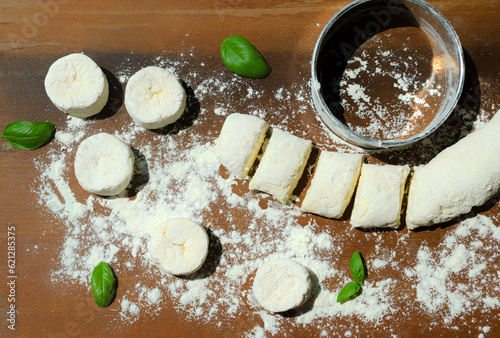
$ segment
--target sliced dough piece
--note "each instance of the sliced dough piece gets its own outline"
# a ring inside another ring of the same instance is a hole
[[[354,227],[365,228],[397,228],[400,224],[402,200],[403,200],[405,185],[410,169],[407,165],[403,166],[387,165],[378,165],[364,164],[362,167],[351,217],[351,223]]]
[[[491,121],[483,127],[475,131],[440,153],[425,166],[415,168],[415,172],[410,185],[406,218],[407,227],[411,230],[421,227],[448,221],[456,217],[469,212],[474,206],[480,206],[500,192],[500,112],[498,112]]]
[[[142,69],[133,75],[129,80],[126,87],[125,96],[125,105],[129,114],[137,124],[147,129],[155,129],[162,128],[177,121],[185,110],[186,104],[186,94],[184,89],[177,77],[169,71],[163,68],[150,66]]]
[[[362,154],[351,154],[322,151],[310,186],[302,203],[301,210],[312,213],[331,218],[341,218],[351,199],[358,181],[364,157]]]
[[[310,274],[304,266],[290,259],[280,259],[271,261],[265,263],[258,268],[253,285],[253,293],[260,305],[270,312],[282,312],[300,307],[307,301],[311,293],[312,286]]]
[[[205,261],[208,253],[209,243],[209,239],[206,231],[204,227],[188,219],[170,219],[160,225],[153,235],[149,247],[150,256],[154,264],[158,266],[164,272],[174,275],[186,275],[191,274],[199,270]]]
[[[89,192],[99,195],[106,196],[111,196],[116,195],[124,190],[130,182],[132,178],[134,169],[134,156],[130,146],[121,140],[114,136],[106,133],[101,133],[89,137],[81,143],[76,153],[74,165],[76,177],[82,188]]]
[[[235,113],[228,116],[225,121],[215,147],[216,155],[220,163],[224,166],[237,177],[242,179],[247,178],[248,173],[254,163],[265,137],[269,126],[263,120],[255,116]]]
[[[99,66],[89,57],[81,53],[75,53],[63,57],[54,62],[50,67],[44,81],[45,89],[48,96],[54,105],[60,110],[66,113],[79,117],[88,117],[96,114],[100,112],[106,104],[109,96],[109,85],[105,75]]]
[[[268,193],[272,195],[280,201],[286,204],[290,199],[292,194],[302,174],[307,162],[312,149],[312,142],[308,140],[304,140],[279,129],[273,129],[272,135],[262,158],[253,178],[249,183],[250,188]]]

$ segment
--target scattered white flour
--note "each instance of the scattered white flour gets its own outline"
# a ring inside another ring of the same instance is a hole
[[[416,290],[418,300],[423,308],[430,313],[442,317],[445,324],[449,324],[456,318],[468,313],[480,310],[484,307],[499,308],[498,298],[500,294],[500,285],[492,286],[486,295],[482,289],[483,286],[498,278],[498,270],[486,267],[498,266],[499,256],[496,251],[500,237],[500,229],[487,217],[480,215],[462,222],[450,234],[446,236],[438,247],[432,250],[428,247],[422,245],[417,254],[417,265],[413,268],[406,269],[405,273]],[[476,239],[465,244],[464,239],[471,237]],[[493,296],[496,301],[491,301]]]
[[[365,94],[365,88],[360,86],[359,84],[350,84],[348,85],[347,86],[347,92],[349,96],[351,96],[352,99],[356,101],[362,100],[366,102],[370,102],[370,97]]]
[[[217,115],[223,116],[228,115],[228,113],[226,109],[219,107],[214,109],[214,113]]]
[[[385,49],[383,40],[375,38],[370,40],[375,47],[375,53],[364,48],[357,56],[353,56],[348,62],[340,83],[340,103],[345,111],[344,116],[348,125],[354,132],[366,136],[379,139],[390,139],[403,138],[416,133],[421,126],[424,115],[422,109],[430,110],[425,115],[434,114],[429,103],[437,101],[442,92],[439,80],[434,74],[423,82],[419,69],[425,68],[421,61],[415,60],[409,55],[401,56],[390,50]],[[389,100],[391,91],[397,99],[397,104]],[[379,88],[386,88],[385,92]],[[412,60],[410,65],[407,60]],[[419,52],[415,50],[415,55]]]
[[[65,234],[51,277],[53,283],[69,282],[88,286],[91,298],[89,277],[94,266],[103,259],[118,273],[133,271],[138,283],[129,290],[121,287],[114,305],[106,310],[116,312],[115,320],[124,326],[132,325],[144,315],[161,316],[162,307],[174,308],[189,321],[209,325],[219,332],[237,332],[248,336],[292,335],[309,326],[321,327],[322,336],[357,336],[362,323],[367,323],[374,335],[388,336],[405,322],[401,318],[411,306],[418,315],[432,316],[430,330],[438,326],[469,325],[462,319],[465,313],[480,313],[483,321],[474,323],[486,335],[491,324],[488,314],[500,307],[500,286],[495,282],[500,276],[497,248],[500,243],[500,232],[488,217],[477,216],[448,229],[436,246],[415,239],[419,234],[406,232],[362,232],[351,229],[346,224],[317,217],[306,217],[297,205],[285,206],[269,197],[248,191],[248,182],[237,180],[220,167],[214,153],[214,143],[226,114],[241,110],[266,118],[270,123],[312,140],[320,147],[340,151],[353,151],[352,147],[337,138],[319,122],[317,135],[310,135],[307,124],[291,129],[287,123],[312,109],[307,78],[289,87],[284,86],[267,95],[251,80],[233,76],[229,80],[219,77],[220,69],[207,77],[192,70],[188,61],[181,62],[157,56],[149,64],[170,68],[188,84],[197,100],[191,100],[188,109],[199,109],[194,124],[167,135],[157,134],[138,127],[123,114],[115,125],[107,130],[96,120],[67,119],[67,125],[59,128],[47,154],[34,160],[40,175],[32,188],[42,209],[57,222],[50,231]],[[122,196],[110,198],[95,197],[82,192],[72,174],[73,159],[79,142],[97,131],[113,133],[131,144],[136,155],[136,169],[133,182]],[[188,217],[209,229],[210,251],[205,265],[193,276],[181,278],[163,274],[148,261],[147,243],[156,226],[167,218]],[[300,309],[287,316],[269,313],[261,309],[249,288],[256,270],[263,262],[277,258],[292,258],[309,269],[314,283],[312,298]],[[352,252],[345,252],[345,243],[358,243],[365,258],[369,274],[360,296],[342,304],[335,302],[340,289],[352,279],[347,265]],[[121,82],[146,64],[135,63],[132,55],[118,73]],[[270,112],[259,98],[280,101],[278,109]],[[353,88],[356,96],[365,101],[361,88]],[[211,126],[202,134],[198,126],[207,124]],[[212,102],[210,108],[203,104],[205,100]],[[384,248],[390,243],[394,251]],[[416,242],[416,252],[410,251]],[[402,266],[411,266],[403,271]]]

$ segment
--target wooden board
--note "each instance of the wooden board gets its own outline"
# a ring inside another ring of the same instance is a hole
[[[244,1],[240,0],[160,1],[5,1],[0,1],[0,128],[15,120],[51,120],[59,131],[65,129],[67,117],[55,108],[45,94],[43,83],[48,68],[57,58],[73,52],[84,52],[110,73],[113,100],[107,108],[109,112],[90,127],[88,133],[104,130],[110,132],[131,123],[122,101],[125,84],[118,81],[120,73],[130,75],[142,67],[156,63],[157,59],[183,62],[178,69],[181,78],[197,68],[197,79],[219,76],[220,81],[230,81],[234,78],[219,59],[220,41],[233,34],[246,36],[265,57],[273,69],[269,77],[258,81],[243,79],[241,83],[262,93],[251,105],[268,112],[265,118],[269,124],[285,128],[330,150],[347,148],[329,137],[311,105],[305,111],[303,101],[291,99],[283,106],[275,97],[276,89],[306,88],[310,73],[310,61],[315,42],[324,24],[349,1]],[[40,173],[32,161],[57,148],[56,140],[34,151],[18,151],[1,138],[0,173],[0,213],[2,220],[0,255],[0,309],[1,331],[3,335],[66,337],[115,335],[124,336],[162,335],[171,336],[241,336],[265,324],[252,305],[242,304],[234,320],[219,319],[223,324],[194,319],[181,309],[177,301],[164,294],[159,312],[153,313],[147,308],[134,323],[120,320],[120,296],[132,290],[145,268],[117,270],[120,295],[107,310],[95,307],[90,289],[80,283],[52,280],[52,275],[60,266],[60,256],[66,232],[64,222],[38,205],[36,190]],[[489,117],[499,109],[498,94],[500,90],[500,35],[500,4],[496,1],[447,1],[430,1],[453,25],[465,49],[468,75],[462,104],[473,113],[470,121],[463,120],[464,115],[454,114],[447,122],[448,130],[469,131],[476,116]],[[498,335],[500,328],[500,306],[482,307],[481,297],[476,297],[473,311],[461,314],[448,323],[438,314],[428,314],[409,298],[391,299],[391,304],[398,312],[385,315],[376,322],[359,319],[355,316],[335,316],[305,325],[296,324],[296,317],[280,317],[281,324],[275,335],[318,336],[325,329],[328,336],[342,336],[349,331],[354,336],[459,336]],[[414,285],[405,283],[401,273],[407,268],[412,268],[422,243],[435,250],[443,250],[442,242],[457,226],[457,221],[426,231],[410,232],[405,228],[398,231],[370,233],[350,229],[348,219],[338,221],[304,214],[297,219],[302,226],[315,221],[321,232],[350,239],[343,243],[338,258],[333,251],[331,261],[344,276],[349,276],[347,265],[352,252],[359,249],[365,257],[374,257],[379,243],[397,256],[398,268],[373,270],[368,280],[375,283],[392,277],[399,294],[415,294]],[[177,138],[189,146],[191,134],[208,143],[216,139],[225,117],[212,113],[227,96],[235,112],[248,110],[247,93],[235,90],[199,99],[194,119],[202,122],[186,126],[186,132]],[[439,131],[432,139],[436,146],[431,149],[424,143],[408,149],[368,154],[370,163],[421,164],[462,136],[459,132],[450,138],[440,138]],[[7,252],[8,227],[15,227],[16,264],[15,269],[15,305],[17,311],[15,332],[8,328],[9,295],[10,291]],[[497,216],[500,211],[497,199],[468,215],[484,214],[498,226]],[[231,229],[225,218],[214,213],[204,213],[206,221],[222,229]],[[497,247],[481,254],[490,255],[488,271],[495,274],[500,268]],[[498,301],[500,294],[497,281],[485,283],[484,289]],[[70,176],[70,184],[78,200],[84,201],[88,195]],[[248,183],[239,182],[233,191],[242,196],[248,192]],[[469,280],[466,276],[454,276],[450,282],[452,287]],[[244,231],[245,214],[234,213],[234,219],[241,219],[239,231]],[[156,133],[140,134],[148,141],[157,142]],[[256,193],[263,205],[273,199]],[[330,281],[324,286],[334,290],[340,286]],[[150,287],[155,287],[155,279],[141,281]],[[251,273],[243,287],[248,290],[253,277]],[[228,172],[221,167],[219,175],[228,178]],[[301,200],[307,189],[298,190]],[[217,278],[217,270],[209,278]],[[473,240],[465,238],[467,246]],[[221,255],[232,254],[229,249]],[[302,189],[308,185],[303,179]]]

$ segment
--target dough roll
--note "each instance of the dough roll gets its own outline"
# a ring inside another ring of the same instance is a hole
[[[496,114],[487,125],[475,131],[443,151],[426,165],[415,169],[415,173],[410,185],[406,221],[407,227],[411,230],[418,228],[448,221],[470,211],[472,207],[481,205],[500,192],[500,114]]]

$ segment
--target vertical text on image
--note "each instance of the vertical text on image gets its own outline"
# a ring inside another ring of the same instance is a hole
[[[7,300],[9,304],[7,314],[8,329],[15,330],[16,321],[17,317],[16,304],[16,261],[16,245],[15,226],[9,225],[7,228],[7,261],[8,269],[7,282],[6,282],[8,291]]]

